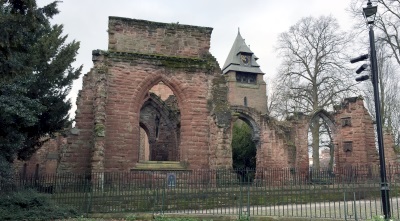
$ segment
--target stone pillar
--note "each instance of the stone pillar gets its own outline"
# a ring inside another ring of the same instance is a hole
[[[93,51],[93,61],[95,65],[96,82],[95,83],[95,96],[93,105],[94,109],[94,141],[93,145],[91,163],[92,183],[96,189],[103,189],[104,177],[104,157],[106,130],[106,113],[107,85],[107,81],[106,76],[107,72],[107,68],[103,62],[104,56],[98,51]]]

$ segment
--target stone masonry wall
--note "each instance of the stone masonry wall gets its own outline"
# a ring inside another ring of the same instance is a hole
[[[84,78],[84,85],[78,99],[78,109],[76,117],[76,126],[77,134],[70,142],[70,146],[66,152],[60,166],[61,171],[72,172],[128,171],[134,167],[139,158],[140,133],[139,128],[140,109],[146,96],[151,88],[161,82],[170,88],[177,98],[181,115],[180,154],[180,161],[186,161],[190,168],[209,168],[208,156],[209,148],[209,128],[208,119],[210,112],[207,108],[207,101],[210,95],[211,80],[219,69],[215,59],[209,53],[211,28],[151,22],[139,20],[110,17],[109,26],[109,52],[94,51],[93,56],[95,67]]]
[[[35,175],[55,174],[57,171],[57,167],[59,163],[60,157],[60,153],[62,153],[62,149],[66,146],[67,142],[67,138],[61,134],[54,138],[51,138],[46,142],[44,144],[39,150],[35,152],[29,160],[25,161],[15,161],[14,166],[16,174],[18,173],[29,176]]]
[[[362,98],[348,98],[343,101],[340,109],[338,109],[335,115],[335,121],[338,132],[336,136],[335,149],[336,147],[335,156],[336,165],[339,169],[348,165],[355,165],[378,164],[378,157],[375,145],[374,125],[370,115],[364,106]],[[344,122],[348,119],[350,122],[346,123]]]
[[[249,84],[241,83],[237,82],[236,77],[236,72],[232,71],[226,75],[229,90],[228,95],[228,100],[231,105],[244,105],[244,96],[247,100],[247,106],[253,107],[260,112],[264,114],[266,113],[267,107],[266,84],[263,78],[263,75],[259,74],[257,77],[257,84]]]
[[[93,109],[95,92],[94,88],[96,80],[96,67],[95,67],[83,77],[83,85],[81,90],[78,95],[76,103],[77,107],[75,118],[76,123],[71,134],[68,138],[68,146],[65,151],[61,156],[60,163],[58,170],[60,172],[82,172],[82,173],[90,171],[90,167],[91,151],[93,146],[94,120]]]
[[[208,123],[210,127],[208,135],[209,137],[209,163],[211,169],[228,169],[232,168],[232,152],[231,143],[232,139],[231,126],[233,120],[232,117],[230,106],[227,99],[228,89],[225,78],[222,74],[211,79],[210,80],[209,86],[211,86],[208,91],[209,95],[208,96],[207,107],[211,114],[208,117]]]
[[[138,160],[140,139],[139,134],[139,115],[143,100],[150,89],[161,81],[168,85],[177,97],[181,115],[180,153],[181,161],[190,162],[189,166],[192,168],[207,168],[209,164],[207,156],[208,154],[208,135],[209,127],[207,118],[210,113],[207,109],[207,101],[208,79],[214,74],[199,70],[189,72],[184,69],[160,66],[158,59],[151,61],[137,57],[131,58],[109,57],[109,61],[113,64],[109,69],[108,92],[106,112],[107,118],[106,126],[107,130],[106,137],[105,164],[105,170],[110,171],[121,170],[125,171],[133,168]]]
[[[172,23],[169,24],[117,17],[109,17],[109,43],[108,50],[111,51],[125,52],[145,54],[157,54],[167,56],[178,56],[199,58],[209,54],[210,42],[212,28],[183,25]]]
[[[259,150],[257,150],[257,168],[289,168],[290,165],[289,162],[288,150],[287,145],[281,134],[277,130],[277,129],[270,126],[266,124],[263,124],[262,127],[261,146]]]

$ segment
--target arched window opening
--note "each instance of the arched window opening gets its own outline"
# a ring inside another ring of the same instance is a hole
[[[310,169],[311,173],[311,179],[318,180],[324,178],[322,177],[328,178],[329,176],[333,176],[333,173],[335,165],[335,152],[333,140],[333,133],[332,122],[330,122],[329,118],[322,114],[316,114],[310,121],[308,133],[308,142],[309,164]]]
[[[247,97],[244,97],[244,106],[247,107],[248,105],[247,101]]]
[[[152,87],[148,92],[148,95],[143,102],[143,105],[140,111],[140,137],[141,143],[140,141],[139,161],[179,161],[180,157],[179,155],[180,117],[179,105],[176,97],[171,89],[167,85],[161,82]]]

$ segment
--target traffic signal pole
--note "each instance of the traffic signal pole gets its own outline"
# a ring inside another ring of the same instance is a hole
[[[381,193],[382,207],[385,219],[389,219],[391,216],[389,196],[389,187],[387,182],[386,171],[385,159],[383,139],[382,124],[381,109],[380,104],[379,87],[378,80],[379,82],[375,44],[373,25],[370,25],[369,30],[369,34],[371,55],[370,60],[371,64],[372,80],[374,95],[376,119],[376,124],[378,144],[379,155],[380,169]]]

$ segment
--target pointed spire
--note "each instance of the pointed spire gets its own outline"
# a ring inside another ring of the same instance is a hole
[[[254,54],[246,44],[240,33],[240,29],[238,27],[238,32],[235,40],[230,51],[222,69],[223,73],[224,74],[230,70],[238,69],[233,67],[234,66],[240,67],[245,69],[250,69],[245,72],[263,73],[262,72],[259,68],[259,66],[256,61],[256,56],[253,55]],[[240,54],[248,54],[253,56],[252,57],[251,66],[246,67],[241,67],[240,58]]]

